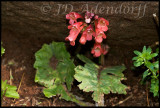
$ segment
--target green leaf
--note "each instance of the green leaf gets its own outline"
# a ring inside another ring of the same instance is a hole
[[[149,70],[146,70],[143,74],[143,79],[149,75],[150,75]]]
[[[137,60],[139,58],[137,57],[133,57],[132,60]]]
[[[152,92],[155,98],[157,95],[159,98],[159,79],[151,79],[151,85],[150,92]]]
[[[19,95],[17,91],[16,92],[17,88],[18,87],[7,84],[7,80],[4,81],[4,83],[1,79],[1,85],[2,83],[1,90],[3,95],[7,96],[5,97],[13,98],[17,98],[18,100],[19,96]],[[4,94],[4,93],[5,93],[6,94]],[[2,98],[2,95],[1,96]]]
[[[149,54],[151,54],[152,50],[150,47],[148,47],[147,52]]]
[[[7,88],[7,80],[4,81],[4,83],[2,79],[1,81],[1,85],[2,83],[1,88],[3,91]]]
[[[103,94],[109,94],[111,92],[113,93],[126,94],[126,92],[125,90],[127,87],[121,83],[121,80],[125,79],[125,78],[122,72],[123,71],[126,69],[125,66],[117,66],[105,68],[101,70],[99,66],[94,64],[94,63],[87,58],[81,55],[81,59],[84,58],[86,58],[82,60],[86,63],[84,67],[82,66],[78,66],[75,68],[76,74],[74,75],[75,79],[79,82],[81,82],[78,86],[80,89],[86,92],[93,92],[92,96],[94,101],[98,102],[100,99],[100,95]],[[101,73],[98,79],[99,72]]]
[[[49,44],[50,45],[44,44],[40,50],[35,53],[35,56],[36,60],[34,64],[34,68],[37,69],[36,75],[35,78],[35,82],[38,82],[40,84],[46,86],[44,87],[48,87],[52,86],[57,77],[60,78],[62,82],[65,82],[67,78],[67,85],[69,88],[70,90],[73,79],[74,69],[75,65],[74,65],[72,60],[70,60],[70,55],[67,51],[63,42],[52,42],[53,43]],[[54,57],[55,57],[52,62],[53,62],[54,65],[56,65],[56,69],[55,69],[51,66],[50,65],[50,60]]]
[[[159,54],[155,53],[152,53],[151,56],[152,58],[157,56]]]
[[[154,70],[154,66],[151,62],[147,61],[146,60],[145,64],[148,69],[151,69],[149,70],[153,72]]]
[[[157,61],[153,63],[154,67],[158,69],[159,69],[159,61]]]
[[[142,53],[136,50],[133,52],[137,55],[141,55]]]
[[[13,98],[17,98],[18,100],[19,96],[19,95],[16,90],[17,90],[17,87],[15,86],[8,85],[7,88],[5,95],[7,97]]]
[[[69,95],[66,92],[63,87],[63,84],[66,84],[68,92],[69,91],[71,90],[71,86],[73,82],[74,78],[73,76],[75,73],[74,69],[75,67],[73,60],[70,59],[70,55],[67,51],[64,43],[62,42],[52,42],[50,45],[44,44],[40,50],[35,53],[36,60],[34,64],[34,68],[37,70],[35,78],[35,82],[39,82],[38,83],[45,86],[46,87],[43,91],[44,95],[49,98],[50,97],[58,95],[61,95],[61,99],[62,98],[66,100],[71,100],[73,101]],[[51,65],[51,59],[54,66]]]
[[[137,67],[141,66],[143,63],[144,62],[139,62],[136,61],[132,63],[135,65],[133,66]]]
[[[49,98],[53,96],[59,95],[60,97],[60,99],[65,99],[67,101],[72,101],[80,105],[81,106],[87,106],[87,104],[76,99],[76,97],[71,93],[66,91],[66,89],[65,85],[59,84],[61,85],[55,85],[51,87],[47,88],[44,89],[43,92],[45,95],[45,96]]]
[[[146,51],[146,45],[145,47],[144,45],[143,50],[142,52],[145,53]]]
[[[159,83],[159,56],[157,59],[157,61],[155,62],[151,62],[152,58],[156,57],[156,55],[157,57],[159,52],[159,48],[156,49],[156,53],[152,53],[152,50],[149,46],[147,50],[146,51],[146,46],[144,46],[141,54],[138,52],[136,52],[138,56],[137,57],[133,57],[132,61],[133,60],[137,60],[135,61],[134,62],[134,66],[138,67],[139,66],[143,64],[144,62],[144,67],[145,65],[148,69],[143,73],[143,77],[141,83],[145,84],[144,83],[146,79],[147,80],[151,78],[151,86],[150,90],[154,95],[155,96],[159,96],[159,85],[158,87]],[[149,75],[150,75],[150,77],[146,77]]]
[[[61,97],[59,98],[62,98],[68,101],[72,101],[72,99],[66,92],[62,85],[61,84],[59,85],[55,85],[51,87],[47,88],[44,89],[43,92],[45,95],[45,96],[49,98],[53,96],[60,95]]]
[[[150,72],[149,74],[149,70],[146,70],[143,74],[143,75],[141,83],[144,84],[144,82],[147,76],[151,74]]]
[[[60,79],[62,83],[65,82],[66,82],[67,86],[68,89],[71,90],[71,85],[74,79],[73,78],[74,73],[75,75],[74,67],[75,69],[75,64],[74,66],[73,61],[69,60],[64,60],[64,61],[59,63],[56,70],[57,71],[57,75],[59,79]]]

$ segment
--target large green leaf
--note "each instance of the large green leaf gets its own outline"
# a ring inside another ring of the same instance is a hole
[[[127,86],[123,85],[121,82],[121,80],[125,79],[125,78],[122,72],[123,71],[126,69],[125,66],[118,66],[110,67],[102,69],[101,68],[101,67],[95,64],[87,58],[81,55],[77,55],[79,56],[77,57],[86,63],[85,66],[77,66],[75,69],[76,72],[74,76],[77,81],[82,83],[78,85],[80,89],[86,92],[93,92],[92,96],[94,100],[94,101],[98,102],[100,99],[100,95],[103,94],[109,94],[111,92],[113,93],[126,94],[125,88],[126,90]],[[99,74],[100,71],[100,76]]]
[[[39,82],[38,83],[47,87],[53,86],[53,84],[56,79],[56,78],[60,78],[61,80],[59,81],[63,82],[67,81],[67,85],[69,88],[70,89],[73,81],[74,69],[75,65],[74,65],[72,60],[70,60],[70,55],[67,51],[65,46],[63,42],[51,42],[53,43],[49,44],[50,45],[44,44],[40,50],[35,53],[35,56],[36,60],[34,64],[34,68],[38,69],[37,70],[35,78],[35,82]],[[54,62],[56,66],[56,69],[55,69],[51,66],[50,65],[50,59],[53,57],[55,57],[55,60],[51,62]]]
[[[2,83],[1,89],[1,93],[2,91],[1,98],[3,94],[4,96],[8,97],[13,98],[19,98],[19,95],[17,91],[16,92],[17,88],[18,87],[7,84],[7,80],[4,81],[4,83],[1,79],[1,85]]]
[[[73,82],[74,78],[73,76],[75,73],[74,69],[75,67],[73,60],[70,59],[70,55],[67,51],[64,43],[62,42],[52,42],[50,45],[44,44],[40,50],[35,53],[36,60],[34,64],[34,68],[38,69],[37,70],[35,78],[35,82],[39,82],[38,83],[43,85],[46,87],[43,91],[43,92],[47,98],[57,95],[58,95],[62,96],[60,97],[66,100],[74,100],[67,94],[68,93],[64,90],[63,85],[66,84],[66,88],[69,92],[71,90],[71,86]],[[53,57],[54,58],[52,62],[53,62],[54,66],[50,65],[50,61]]]

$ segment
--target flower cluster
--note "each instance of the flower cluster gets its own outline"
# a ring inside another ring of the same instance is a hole
[[[100,18],[92,13],[88,12],[86,12],[85,17],[84,17],[79,14],[75,12],[70,12],[70,13],[66,15],[66,19],[68,19],[70,20],[69,23],[68,29],[70,29],[70,31],[69,36],[65,38],[66,41],[70,41],[70,43],[73,47],[75,45],[75,41],[79,33],[82,31],[82,34],[80,39],[79,42],[84,45],[86,42],[87,41],[91,41],[94,37],[95,42],[94,46],[91,51],[91,53],[95,56],[93,57],[98,57],[102,54],[105,55],[108,51],[109,47],[108,45],[104,46],[101,44],[104,38],[105,40],[107,36],[106,36],[104,32],[106,32],[108,29],[109,22],[105,19],[104,18]],[[77,18],[78,20],[79,18],[84,19],[86,20],[83,22],[77,22]]]

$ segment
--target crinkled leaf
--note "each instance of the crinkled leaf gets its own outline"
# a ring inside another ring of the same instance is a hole
[[[7,97],[12,98],[19,98],[19,95],[17,91],[16,92],[17,88],[18,87],[7,84],[7,80],[4,81],[4,82],[1,80],[2,87],[1,88],[2,94],[3,94]],[[4,94],[4,93],[5,93],[6,94]],[[2,95],[1,95],[1,96],[2,96]]]
[[[101,70],[99,70],[101,68],[97,65],[96,65],[91,61],[87,58],[81,55],[82,56],[78,56],[79,58],[80,59],[86,63],[85,66],[78,66],[75,68],[76,74],[74,76],[77,81],[82,83],[78,85],[80,89],[86,92],[93,92],[92,96],[94,100],[94,101],[98,102],[100,99],[100,95],[103,94],[109,94],[111,92],[113,93],[126,94],[126,92],[125,90],[127,87],[121,83],[121,80],[125,79],[125,78],[122,72],[123,71],[126,69],[125,66],[116,66],[105,68]],[[101,72],[101,73],[98,79],[99,71]]]
[[[73,61],[65,59],[64,58],[63,62],[59,62],[59,63],[56,70],[57,70],[58,74],[57,72],[58,77],[61,81],[62,83],[65,82],[66,82],[68,89],[71,90],[71,85],[73,81],[73,75],[75,74],[74,67],[75,69],[75,64],[74,66]]]
[[[52,42],[50,45],[44,44],[40,50],[36,52],[35,57],[36,55],[36,60],[34,66],[37,70],[35,78],[35,81],[45,86],[46,87],[43,91],[46,97],[51,97],[57,95],[61,95],[61,99],[62,98],[66,100],[71,100],[71,98],[66,92],[63,87],[63,83],[67,85],[67,90],[69,91],[71,90],[71,86],[73,82],[73,76],[75,72],[74,70],[75,66],[73,62],[74,61],[70,59],[70,55],[67,51],[64,43],[62,42]],[[54,57],[53,61],[52,61],[56,67],[53,67],[50,63],[51,58],[52,58]]]
[[[72,101],[72,99],[66,92],[62,85],[62,84],[58,85],[55,85],[48,88],[43,89],[43,94],[44,92],[45,96],[49,98],[53,96],[60,95],[61,97],[59,98],[62,98],[68,101]]]
[[[35,78],[35,82],[38,82],[40,84],[46,86],[44,87],[49,87],[53,85],[53,84],[56,79],[56,78],[60,78],[61,80],[59,81],[64,82],[66,81],[67,85],[67,86],[70,90],[73,79],[74,69],[75,65],[74,65],[72,60],[70,60],[70,55],[67,51],[65,46],[63,42],[52,42],[53,43],[49,44],[50,45],[44,44],[40,50],[35,53],[35,56],[36,60],[34,64],[34,68],[38,69],[37,70]],[[57,62],[56,67],[56,69],[50,66],[50,60],[53,56],[54,57],[59,61],[54,60],[53,62]]]

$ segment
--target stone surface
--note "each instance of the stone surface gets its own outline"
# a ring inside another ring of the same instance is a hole
[[[132,45],[130,46],[138,45],[142,46],[145,45],[149,45],[158,40],[158,34],[156,25],[151,14],[155,13],[159,16],[158,10],[159,2],[140,1],[134,2],[133,1],[129,2],[100,2],[79,2],[81,1],[71,2],[16,2],[18,1],[11,2],[7,2],[2,2],[1,14],[2,22],[2,28],[6,28],[21,34],[22,36],[45,37],[51,37],[55,40],[60,41],[64,41],[65,37],[70,33],[67,27],[69,21],[65,19],[65,15],[71,11],[82,13],[86,10],[93,11],[98,15],[105,18],[110,21],[109,29],[106,33],[108,38],[104,41],[112,45]]]

